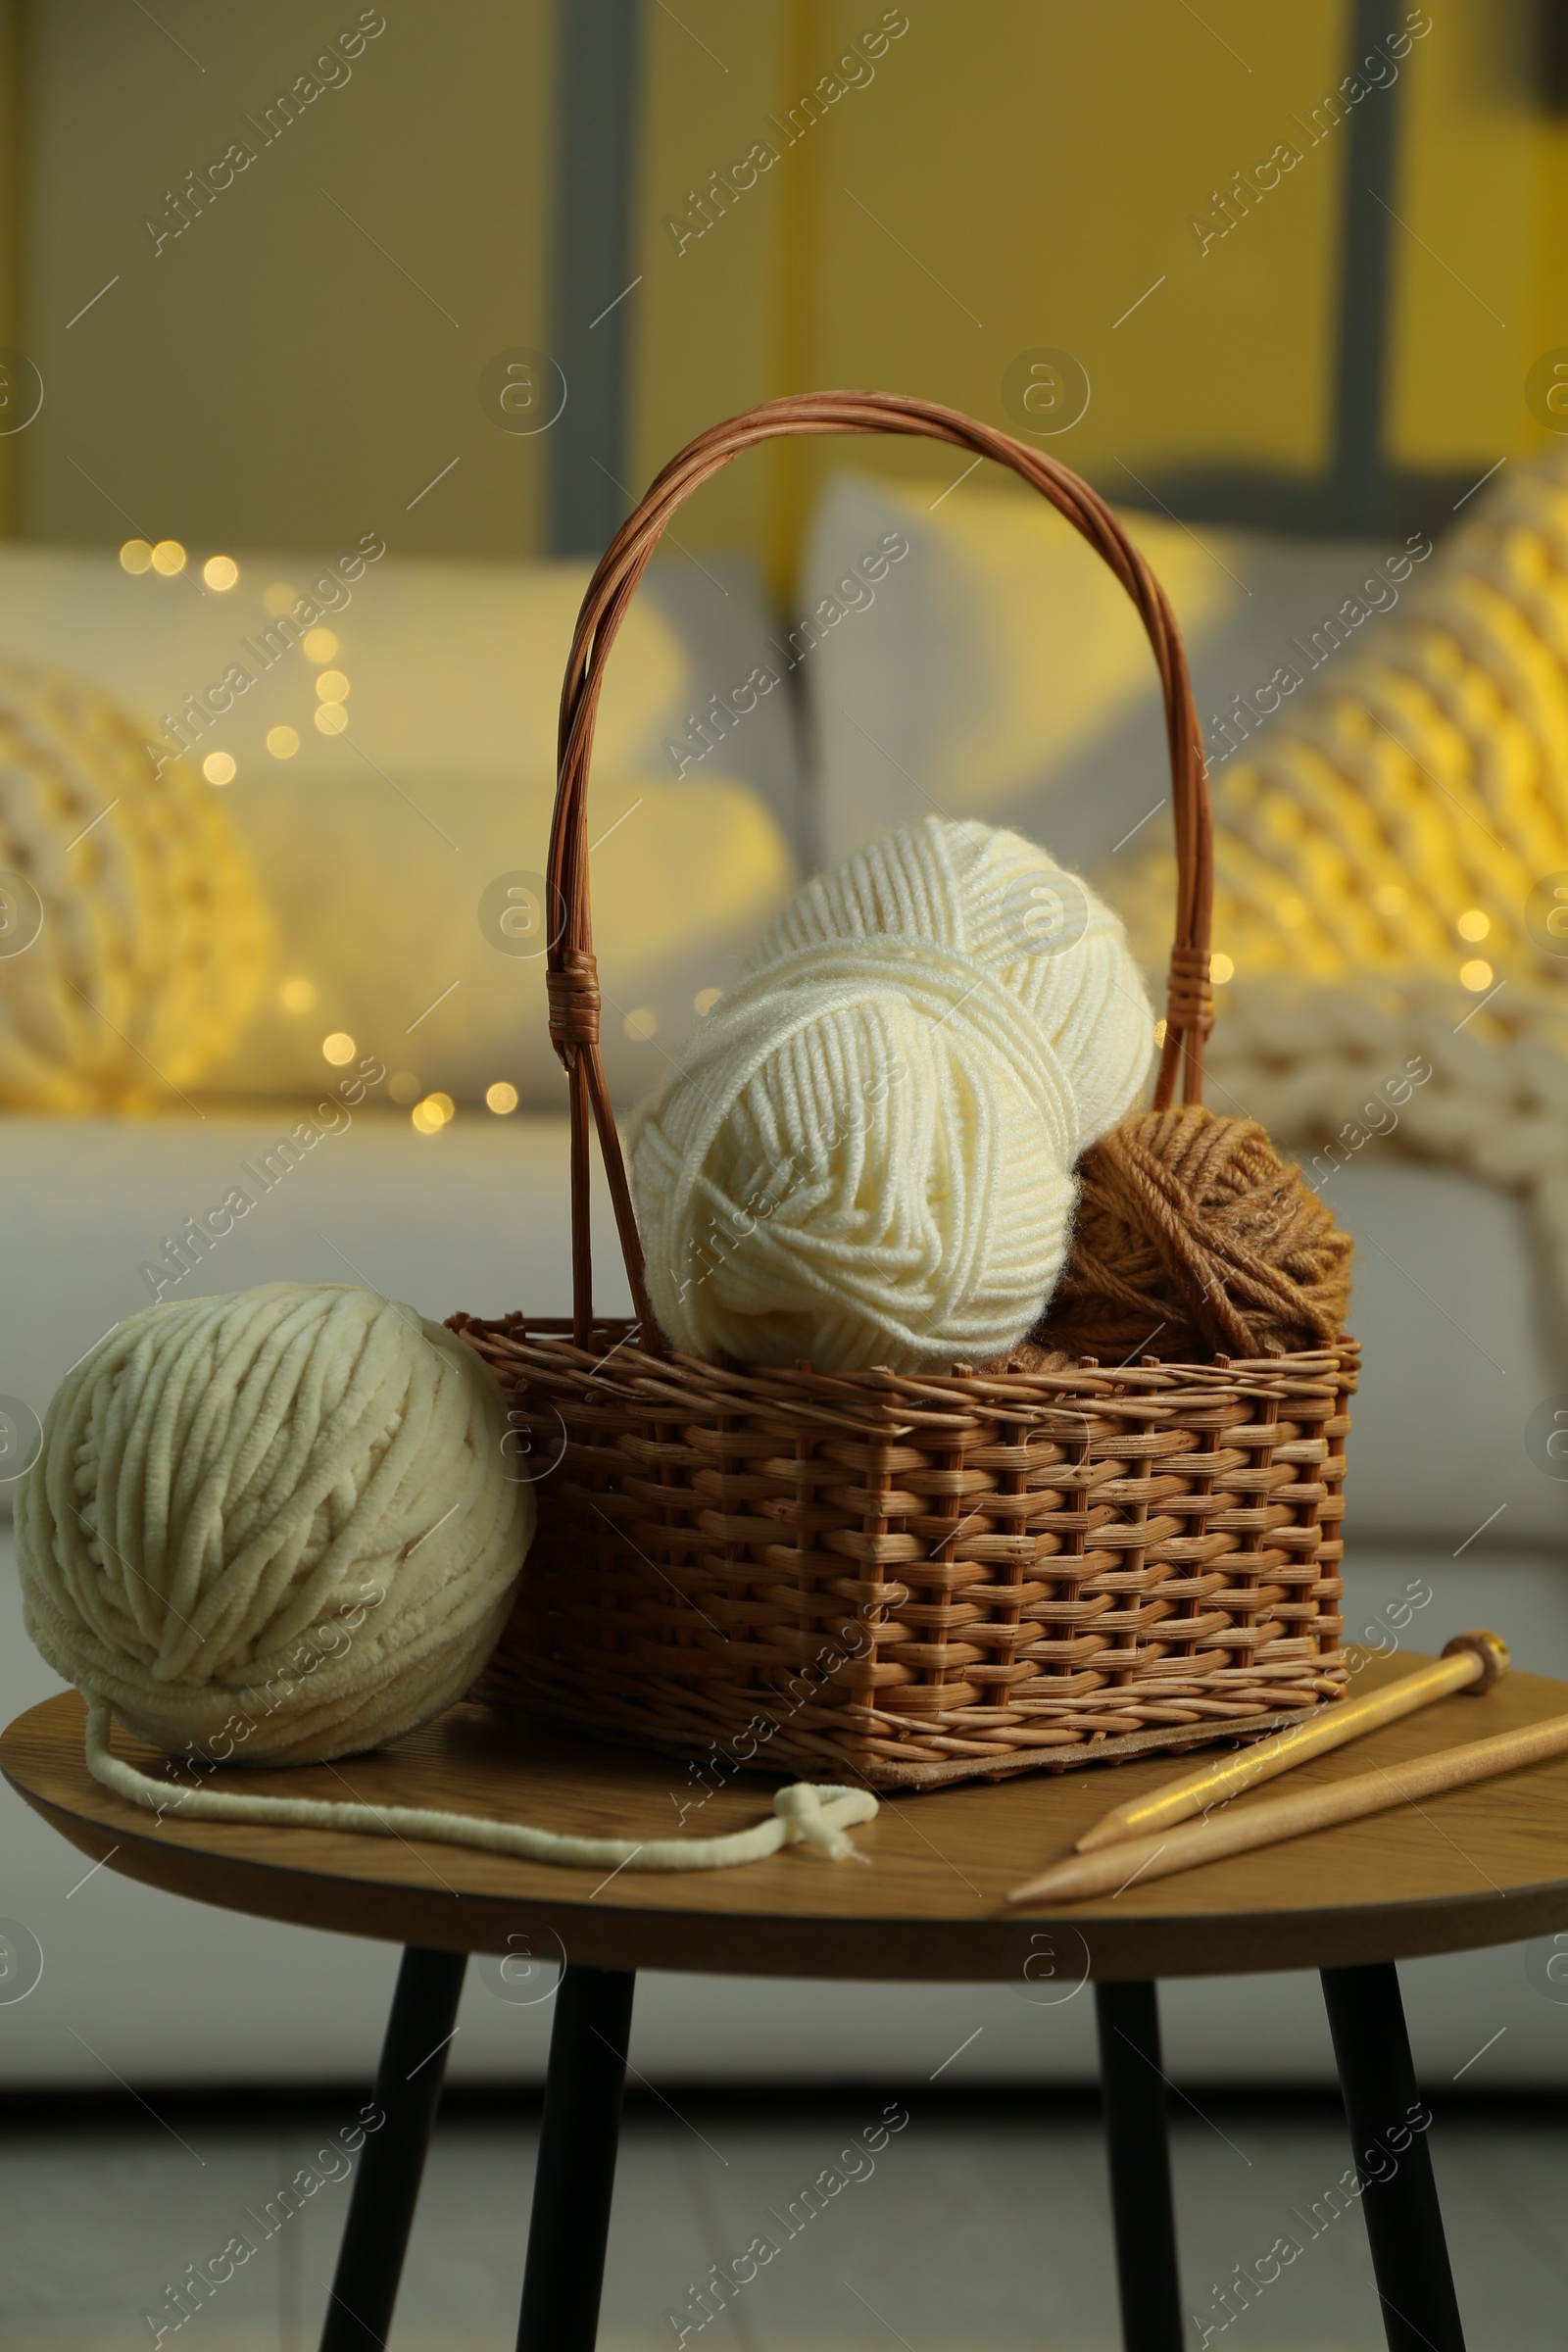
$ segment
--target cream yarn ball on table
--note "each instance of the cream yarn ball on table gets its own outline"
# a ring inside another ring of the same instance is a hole
[[[770,1815],[747,1829],[705,1838],[590,1838],[437,1809],[252,1794],[204,1784],[204,1763],[304,1765],[377,1747],[432,1720],[468,1689],[498,1641],[535,1526],[535,1495],[505,1455],[506,1410],[493,1374],[454,1333],[372,1292],[277,1282],[238,1295],[154,1305],[121,1324],[67,1376],[45,1416],[42,1451],[22,1486],[17,1534],[26,1629],[47,1661],[86,1698],[88,1769],[120,1796],[153,1813],[440,1840],[524,1859],[585,1868],[667,1871],[734,1866],[803,1841],[833,1860],[855,1853],[846,1830],[875,1816],[877,1801],[862,1789],[794,1785],[776,1791]],[[182,1763],[184,1778],[157,1778],[112,1753],[112,1719]]]
[[[375,1746],[432,1718],[469,1687],[499,1637],[535,1521],[533,1489],[507,1478],[504,1404],[487,1371],[455,1334],[365,1290],[276,1282],[243,1294],[153,1305],[120,1325],[67,1378],[48,1408],[41,1455],[23,1488],[17,1537],[27,1630],[51,1666],[136,1734],[171,1754],[274,1763],[318,1761]]]
[[[1018,1343],[1038,1317],[1065,1262],[1075,1198],[1073,1163],[1137,1099],[1152,1054],[1153,1015],[1119,921],[1086,886],[1029,841],[979,823],[925,819],[879,840],[808,885],[772,924],[738,984],[707,1018],[669,1081],[633,1121],[632,1182],[654,1307],[666,1333],[689,1352],[855,1373],[878,1365],[909,1371],[991,1357]]]

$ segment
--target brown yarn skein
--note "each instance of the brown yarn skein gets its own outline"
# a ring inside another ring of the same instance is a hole
[[[1148,1355],[1199,1362],[1219,1353],[1246,1359],[1320,1348],[1340,1336],[1348,1307],[1351,1242],[1295,1165],[1282,1159],[1259,1124],[1190,1106],[1130,1115],[1083,1154],[1078,1166],[1081,1194],[1068,1261],[1046,1313],[1025,1345],[1071,1357],[1090,1353],[1108,1365]]]

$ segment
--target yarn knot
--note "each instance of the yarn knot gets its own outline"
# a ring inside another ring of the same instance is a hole
[[[561,966],[548,968],[546,977],[550,1037],[565,1068],[572,1068],[577,1047],[597,1043],[600,1032],[601,996],[597,980],[597,960],[589,950],[563,949]]]
[[[797,1782],[775,1791],[772,1810],[785,1824],[785,1844],[804,1840],[832,1861],[851,1859],[864,1863],[868,1859],[846,1834],[846,1827],[874,1818],[879,1806],[868,1790]]]

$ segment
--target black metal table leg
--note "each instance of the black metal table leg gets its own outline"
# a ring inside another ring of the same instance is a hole
[[[376,2079],[373,2102],[385,2119],[364,2141],[320,2343],[322,2352],[370,2352],[386,2343],[466,1965],[466,1954],[410,1946],[403,1953]]]
[[[518,2352],[594,2352],[610,2221],[635,1979],[634,1973],[570,1964],[564,1969],[558,1988],[536,2171],[518,2336]]]
[[[1362,2205],[1390,2352],[1464,2352],[1462,2330],[1425,2131],[1431,2116],[1418,2095],[1396,1966],[1385,1963],[1322,1970],[1323,1987],[1357,2174],[1362,2185]]]
[[[1124,2352],[1182,2352],[1183,2336],[1163,2074],[1161,2068],[1156,1985],[1150,1982],[1102,1982],[1095,1988]]]

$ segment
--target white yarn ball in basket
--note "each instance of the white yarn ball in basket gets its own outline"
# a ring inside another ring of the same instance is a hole
[[[880,950],[812,954],[809,973],[760,975],[734,993],[635,1129],[633,1182],[655,1313],[670,1336],[693,1352],[852,1371],[992,1353],[1025,1323],[1019,1301],[1041,1299],[1058,1270],[1073,1202],[1070,1104],[1004,991],[965,958],[888,942]]]
[[[1152,1050],[1152,1012],[1121,920],[1084,881],[1024,836],[980,821],[924,817],[872,841],[804,886],[765,932],[745,968],[760,972],[824,942],[874,938],[938,944],[974,957],[997,975],[1043,1035],[1066,1075],[1076,1119],[1073,1157],[1125,1114],[1142,1087]]]
[[[534,1526],[533,1489],[508,1476],[505,1407],[492,1374],[456,1335],[367,1290],[277,1282],[236,1295],[155,1305],[122,1323],[68,1376],[47,1410],[41,1455],[24,1480],[17,1520],[26,1631],[55,1670],[164,1752],[281,1764],[326,1759],[376,1746],[436,1716],[472,1683],[498,1639]]]
[[[144,1107],[196,1080],[236,1041],[256,1000],[271,954],[270,916],[233,825],[218,795],[181,760],[166,757],[156,773],[136,724],[112,699],[75,679],[0,662],[0,1102],[64,1110]]]
[[[1064,1264],[1075,1196],[1072,1163],[1135,1100],[1152,1050],[1152,1014],[1118,922],[1084,886],[1020,838],[982,826],[919,823],[803,890],[765,936],[743,982],[710,1013],[672,1078],[634,1121],[631,1177],[655,1310],[667,1334],[690,1352],[850,1372],[879,1365],[907,1370],[995,1355],[1017,1342],[1037,1318]],[[1041,922],[1042,891],[1066,917]]]

